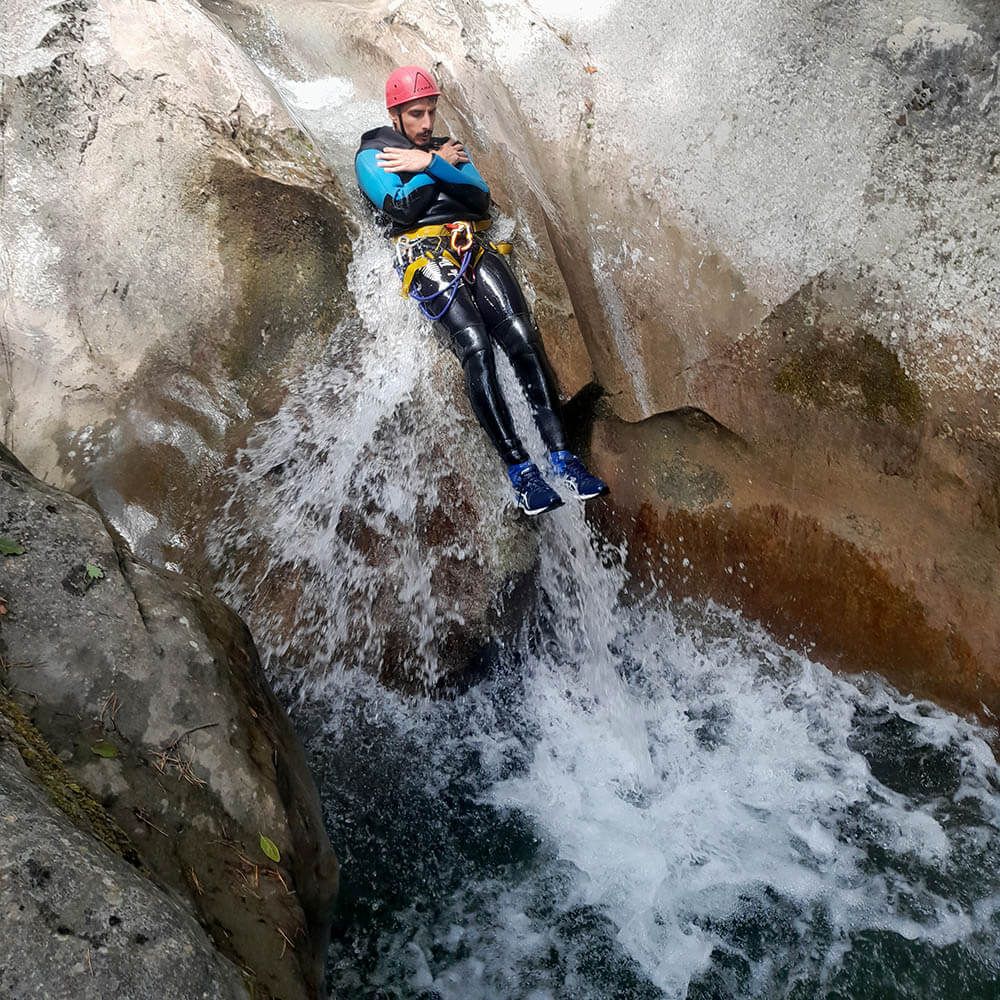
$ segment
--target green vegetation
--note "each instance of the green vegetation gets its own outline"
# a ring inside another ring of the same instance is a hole
[[[888,409],[894,410],[902,424],[913,425],[924,415],[924,404],[916,383],[906,375],[896,355],[868,332],[849,339],[829,340],[817,338],[786,360],[774,378],[773,387],[777,392],[791,396],[801,403],[810,403],[823,408],[837,407],[847,409],[864,418],[884,422],[889,419]]]
[[[261,833],[259,839],[259,844],[262,851],[269,859],[276,863],[280,863],[280,853],[276,844],[269,838]]]
[[[0,739],[12,743],[37,782],[47,793],[51,801],[80,828],[89,832],[116,854],[137,867],[142,867],[138,853],[126,834],[91,795],[73,779],[62,763],[19,705],[15,702],[6,689],[0,686]]]

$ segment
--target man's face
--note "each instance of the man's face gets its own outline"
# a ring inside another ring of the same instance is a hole
[[[430,143],[433,134],[437,104],[437,97],[431,97],[414,100],[405,104],[394,110],[395,123],[398,131],[402,132],[406,137],[418,147],[426,148]]]

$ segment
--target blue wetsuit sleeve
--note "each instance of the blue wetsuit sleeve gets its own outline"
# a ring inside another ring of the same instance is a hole
[[[423,216],[435,195],[435,180],[427,173],[418,173],[405,183],[399,176],[380,167],[376,159],[378,150],[368,149],[359,153],[355,160],[356,175],[362,190],[375,206],[397,223],[403,225],[413,225]]]
[[[471,160],[455,167],[436,154],[426,172],[449,188],[447,192],[462,202],[477,215],[485,215],[489,212],[490,200],[489,188],[480,175]]]
[[[452,165],[442,157],[435,154],[426,172],[436,180],[455,185],[472,186],[485,193],[489,194],[489,188],[479,174],[473,163],[469,161],[457,167]]]

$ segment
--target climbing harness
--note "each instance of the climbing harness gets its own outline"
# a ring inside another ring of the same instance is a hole
[[[401,295],[415,300],[426,318],[433,322],[442,319],[448,311],[463,280],[473,281],[477,264],[487,249],[493,249],[502,254],[509,255],[513,246],[508,242],[493,243],[477,240],[477,234],[490,226],[491,219],[474,223],[464,220],[420,227],[395,238],[396,268],[402,280]],[[457,269],[455,275],[447,284],[425,297],[411,288],[416,274],[429,265],[439,266],[438,262],[443,259]],[[430,304],[444,296],[444,304],[436,314]]]
[[[462,256],[459,268],[453,279],[446,285],[425,297],[411,288],[408,293],[418,304],[425,317],[432,322],[439,320],[447,313],[457,293],[458,288],[469,269],[472,254],[467,251]],[[447,293],[447,299],[440,311],[434,314],[428,304],[434,301]],[[424,257],[422,267],[426,267],[431,261]]]

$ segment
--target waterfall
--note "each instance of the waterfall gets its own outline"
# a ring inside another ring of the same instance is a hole
[[[341,908],[328,971],[332,996],[502,1000],[617,998],[995,998],[1000,927],[1000,774],[985,731],[935,706],[903,696],[873,677],[842,678],[779,645],[733,611],[628,597],[622,554],[596,537],[575,503],[547,516],[526,536],[508,509],[501,471],[453,390],[452,360],[398,294],[384,242],[365,228],[354,249],[351,284],[359,314],[334,334],[328,356],[291,387],[282,411],[259,427],[231,472],[231,494],[211,545],[227,597],[244,612],[305,739],[343,871]],[[535,586],[529,607],[499,635],[486,679],[445,699],[416,698],[381,686],[365,671],[401,641],[417,675],[433,683],[442,668],[436,643],[442,628],[462,624],[463,595],[439,583],[443,566],[477,565],[487,579],[511,538],[531,547]],[[348,143],[380,117],[379,109],[358,107],[343,79],[297,83],[276,81],[350,185]],[[468,516],[443,540],[428,528],[438,509],[462,501]],[[522,402],[514,413],[536,456],[541,448]]]

